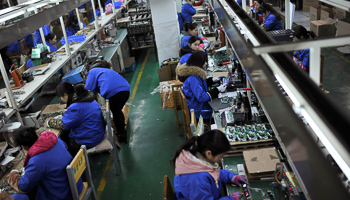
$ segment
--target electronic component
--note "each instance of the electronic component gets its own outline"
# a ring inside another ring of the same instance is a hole
[[[242,164],[237,164],[238,175],[242,176],[246,176],[245,175],[244,165]]]
[[[275,174],[279,182],[280,180],[280,182],[286,193],[286,194],[290,200],[296,200],[303,199],[304,196],[301,189],[298,181],[295,176],[293,172],[288,169],[285,163],[277,163],[276,166],[276,172],[279,174]]]
[[[241,184],[243,192],[245,197],[249,197],[250,195],[249,190],[248,192],[248,187],[246,183],[243,183]]]

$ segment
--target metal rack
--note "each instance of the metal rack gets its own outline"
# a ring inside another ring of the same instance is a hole
[[[280,145],[286,155],[287,159],[300,183],[307,199],[348,199],[350,196],[333,170],[313,138],[311,134],[316,134],[320,139],[346,176],[350,179],[350,162],[349,155],[350,145],[348,133],[350,126],[349,116],[345,113],[321,91],[317,84],[317,73],[310,72],[311,78],[295,65],[285,52],[306,48],[310,48],[311,56],[310,69],[319,70],[320,47],[324,47],[340,45],[340,41],[349,40],[350,36],[302,43],[278,44],[249,17],[236,2],[223,0],[210,0],[218,19],[226,32],[227,42],[233,49],[245,71],[249,82],[254,90],[271,124]],[[295,105],[291,106],[275,83],[276,78]],[[308,130],[305,125],[296,114],[295,110],[307,120],[312,131]],[[230,15],[234,17],[240,28],[234,23]],[[327,191],[321,189],[326,187]]]

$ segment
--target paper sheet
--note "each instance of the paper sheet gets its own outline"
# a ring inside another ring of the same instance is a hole
[[[13,160],[15,159],[15,157],[9,156],[5,156],[5,157],[0,163],[1,166],[3,166],[7,164]]]

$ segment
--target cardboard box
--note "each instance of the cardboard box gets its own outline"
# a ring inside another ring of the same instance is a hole
[[[321,7],[319,6],[311,6],[310,9],[310,21],[313,21],[320,20]]]
[[[320,15],[320,20],[325,20],[329,18],[333,18],[334,16],[332,12],[324,11],[326,10],[321,10]]]
[[[350,18],[350,13],[345,10],[338,8],[334,8],[333,11],[334,17],[336,17],[338,19]]]
[[[162,105],[162,110],[167,110],[172,109],[175,107],[175,103],[176,100],[176,105],[179,109],[181,106],[181,96],[178,89],[177,91],[167,92],[160,92],[161,103]],[[173,80],[171,81],[165,81],[167,82],[171,85],[175,85],[179,86],[176,88],[182,88],[182,84],[184,84],[178,80]],[[175,99],[175,101],[174,102],[174,97]]]
[[[337,27],[338,25],[337,30],[337,36],[339,36],[350,35],[350,18],[348,18],[344,19],[338,20]]]
[[[161,83],[162,81],[175,80],[176,78],[176,71],[175,71],[177,66],[179,62],[180,61],[170,61],[172,62],[168,62],[167,65],[162,66],[161,68],[157,69],[159,80]]]
[[[279,158],[276,151],[275,147],[270,147],[272,148],[268,148],[256,150],[243,151],[243,155],[245,164],[247,170],[246,173],[250,176],[256,176],[259,174],[265,174],[267,173],[269,177],[275,171],[276,167],[276,163],[280,162],[279,161]]]
[[[314,32],[318,37],[323,36],[328,36],[335,35],[335,22],[334,20],[329,18],[330,19],[325,20],[321,20],[313,21],[310,22],[310,30]]]
[[[308,12],[310,11],[310,7],[313,6],[318,6],[319,3],[318,0],[303,0],[303,11],[307,11]]]

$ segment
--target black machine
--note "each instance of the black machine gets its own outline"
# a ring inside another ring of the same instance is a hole
[[[281,30],[277,30],[271,31],[267,31],[267,34],[273,38],[276,42],[293,42],[293,30],[289,29],[285,29]]]

